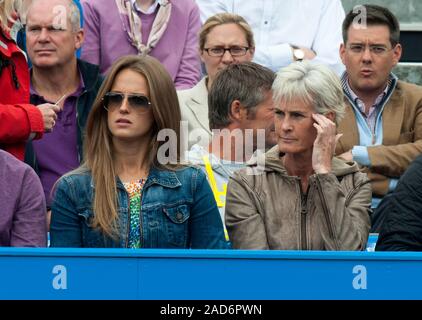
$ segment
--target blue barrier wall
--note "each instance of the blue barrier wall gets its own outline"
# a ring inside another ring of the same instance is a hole
[[[416,253],[346,252],[251,251],[207,250],[192,250],[66,249],[50,249],[2,248],[0,252],[0,299],[133,299],[194,300],[203,299],[207,300],[292,299],[422,299],[422,254]]]

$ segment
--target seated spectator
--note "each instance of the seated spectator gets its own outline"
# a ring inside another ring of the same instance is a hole
[[[385,197],[374,212],[385,219],[380,227],[380,232],[376,247],[376,251],[422,251],[422,154],[415,159],[400,179],[396,189]]]
[[[227,185],[229,178],[235,170],[242,169],[259,146],[264,153],[266,148],[274,146],[276,142],[274,127],[274,110],[271,87],[276,76],[270,69],[251,62],[244,63],[230,65],[225,69],[220,71],[211,87],[209,97],[209,110],[210,126],[213,131],[212,142],[205,148],[199,145],[194,145],[188,155],[189,161],[200,166],[206,173],[221,215],[222,220],[224,223],[224,210],[226,198]]]
[[[197,46],[198,32],[201,25],[198,7],[194,0],[81,0],[85,20],[86,40],[82,49],[82,59],[100,66],[100,71],[104,74],[115,60],[122,56],[130,54],[148,54],[158,59],[166,68],[178,89],[187,89],[192,87],[200,80],[200,63],[197,53]]]
[[[98,66],[93,65],[76,58],[75,52],[83,43],[84,34],[80,26],[80,15],[77,5],[71,0],[33,0],[27,11],[26,37],[28,54],[33,64],[30,76],[30,82],[31,104],[50,103],[61,106],[51,129],[41,140],[27,143],[25,161],[34,168],[39,175],[43,186],[48,208],[52,202],[50,193],[53,185],[62,175],[78,167],[82,158],[82,144],[87,117],[102,82],[102,77],[99,72]],[[66,12],[66,19],[58,20],[56,6],[60,6]],[[54,25],[56,21],[63,22],[59,29]]]
[[[213,83],[218,71],[221,70],[234,63],[244,62],[252,60],[254,52],[254,41],[252,32],[246,21],[238,15],[223,13],[210,17],[202,27],[199,36],[199,46],[201,59],[205,66],[207,74],[193,89],[178,91],[179,102],[181,107],[182,119],[188,123],[189,140],[188,138],[189,147],[196,143],[207,146],[211,137],[211,131],[209,127],[208,110],[208,92]],[[202,142],[197,140],[205,140]]]
[[[344,110],[343,96],[339,79],[328,67],[303,61],[295,63],[279,71],[272,88],[275,110],[275,128],[279,144],[266,153],[263,158],[248,163],[248,167],[233,174],[229,181],[225,217],[226,226],[233,247],[243,249],[321,250],[365,250],[370,226],[369,215],[371,192],[369,181],[365,174],[361,173],[356,163],[348,163],[333,157],[336,140],[336,124],[342,117]],[[265,170],[259,169],[258,163],[265,163]]]
[[[112,66],[94,104],[87,123],[87,135],[85,139],[85,161],[80,168],[59,179],[52,208],[51,235],[51,247],[189,248],[226,248],[223,225],[211,190],[201,169],[183,165],[179,162],[180,148],[166,150],[166,142],[161,139],[163,133],[169,133],[170,146],[179,146],[180,111],[174,86],[170,76],[156,59],[148,56],[129,56],[120,59]]]
[[[46,216],[46,209],[44,196],[40,181],[35,173],[29,166],[18,160],[11,155],[4,151],[0,150],[0,202],[2,206],[0,216],[0,247],[4,246],[23,247],[45,247],[47,243]]]
[[[256,38],[256,50],[254,58],[254,62],[261,64],[275,71],[295,61],[305,59],[328,65],[340,74],[344,69],[338,53],[338,49],[342,41],[341,36],[341,24],[344,18],[344,10],[340,0],[267,0],[263,1],[251,0],[196,0],[201,12],[201,17],[203,21],[215,14],[224,12],[241,15],[251,26]]]
[[[24,160],[25,146],[28,139],[38,139],[42,137],[44,131],[49,131],[52,127],[54,122],[57,117],[56,112],[59,112],[59,107],[50,103],[42,104],[37,107],[33,105],[29,104],[29,75],[27,63],[25,56],[11,37],[10,32],[10,28],[13,24],[13,20],[12,16],[16,15],[13,9],[15,5],[15,0],[4,0],[0,2],[0,86],[1,90],[0,99],[0,148],[7,151],[15,156],[20,160]]]
[[[359,11],[350,11],[343,22],[343,34],[344,42],[340,50],[341,57],[346,67],[346,71],[342,78],[343,90],[346,102],[346,116],[339,126],[339,133],[344,133],[337,145],[336,154],[347,161],[356,161],[368,175],[371,181],[373,194],[372,209],[377,207],[383,196],[395,189],[398,180],[408,166],[422,151],[422,87],[401,81],[390,71],[396,66],[399,61],[402,53],[399,24],[396,18],[388,9],[374,5],[365,5],[365,15],[366,27],[357,24]],[[378,216],[372,216],[372,232],[378,232]]]
[[[34,0],[21,0],[21,6],[19,9],[19,19],[21,23],[19,24],[17,32],[18,32],[16,41],[19,47],[26,52],[27,52],[26,47],[26,31],[24,27],[26,23],[26,16],[28,8],[32,2]],[[72,0],[75,4],[79,10],[80,14],[80,27],[83,28],[83,22],[82,5],[81,5],[79,0]],[[79,59],[81,51],[81,48],[77,48],[79,49],[76,51],[76,55]],[[32,67],[32,62],[28,61],[29,66]]]

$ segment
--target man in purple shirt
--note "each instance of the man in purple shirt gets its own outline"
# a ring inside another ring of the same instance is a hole
[[[1,205],[0,214],[0,246],[27,247],[45,247],[47,242],[46,238],[47,234],[46,227],[46,209],[44,196],[42,187],[38,178],[34,171],[26,164],[4,151],[0,150],[0,201]]]
[[[194,86],[200,79],[200,63],[197,44],[199,30],[201,25],[198,7],[194,0],[81,0],[84,14],[84,28],[86,32],[86,40],[82,49],[82,59],[99,65],[101,72],[105,73],[114,61],[119,57],[130,54],[148,54],[158,59],[165,67],[170,74],[177,89],[188,89]]]
[[[48,207],[51,199],[51,192],[55,183],[60,176],[78,167],[82,158],[82,143],[83,133],[88,114],[102,81],[98,66],[92,65],[76,58],[75,51],[81,47],[84,37],[84,33],[80,26],[80,15],[77,7],[72,0],[40,0],[32,2],[28,10],[26,23],[26,33],[27,51],[33,65],[31,72],[31,103],[48,102],[59,105],[61,109],[51,132],[45,134],[42,140],[27,143],[25,161],[35,168],[40,177],[43,187]]]

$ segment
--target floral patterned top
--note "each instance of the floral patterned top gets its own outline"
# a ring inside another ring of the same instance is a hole
[[[141,204],[142,190],[147,179],[140,179],[142,180],[123,183],[129,195],[130,225],[129,229],[128,244],[128,248],[140,248],[141,246],[141,210]]]

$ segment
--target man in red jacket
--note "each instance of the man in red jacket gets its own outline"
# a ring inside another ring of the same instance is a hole
[[[6,0],[0,3],[0,87],[1,91],[0,98],[0,148],[11,153],[19,159],[24,160],[25,144],[28,139],[38,139],[42,137],[43,132],[51,130],[55,124],[55,121],[57,117],[56,113],[60,110],[60,106],[47,103],[37,106],[29,104],[29,73],[26,59],[23,53],[17,46],[14,40],[10,37],[7,19],[12,13],[5,10],[8,6],[7,2],[13,2],[13,0]]]

